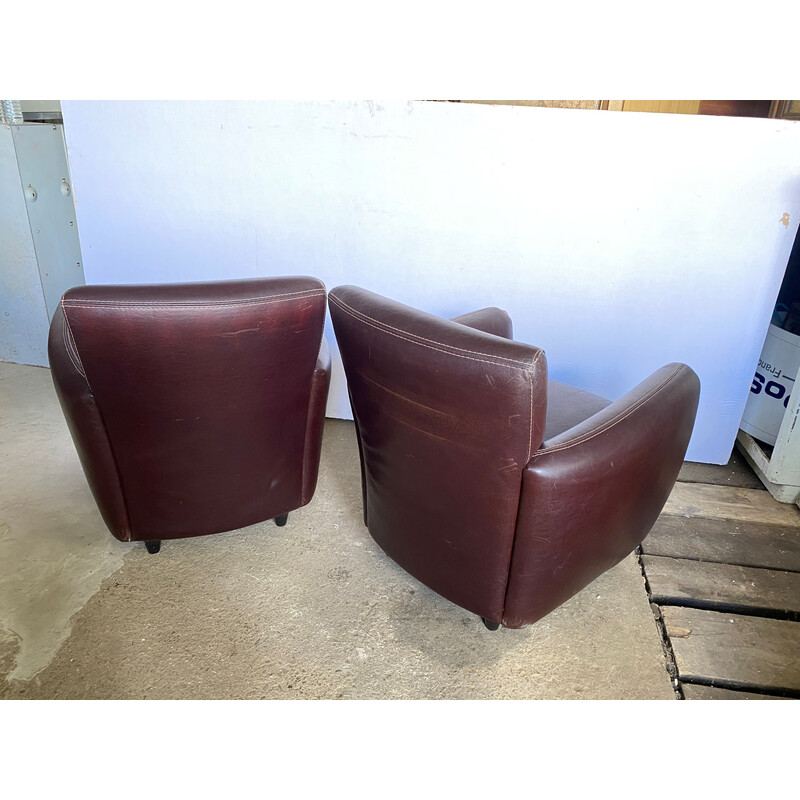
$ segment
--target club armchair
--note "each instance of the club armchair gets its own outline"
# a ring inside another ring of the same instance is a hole
[[[491,307],[447,321],[357,287],[344,285],[329,292],[329,308],[347,379],[361,461],[364,519],[372,537],[391,558],[422,583],[454,603],[482,617],[487,627],[521,628],[542,618],[630,553],[644,539],[665,504],[682,463],[694,423],[699,394],[699,379],[687,365],[674,363],[660,368],[616,402],[549,379],[543,350],[512,340],[512,322],[505,312]]]
[[[180,284],[77,287],[66,292],[51,323],[48,351],[54,384],[85,473],[103,519],[113,535],[123,541],[144,541],[150,553],[159,551],[161,541],[228,531],[269,519],[285,525],[288,513],[310,502],[316,485],[331,363],[323,334],[326,305],[324,284],[312,277],[279,278]]]

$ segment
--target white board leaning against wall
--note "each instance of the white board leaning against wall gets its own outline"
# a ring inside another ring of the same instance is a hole
[[[614,400],[667,361],[682,361],[693,367],[702,381],[701,405],[687,459],[712,463],[727,462],[797,227],[800,210],[800,124],[774,120],[417,102],[188,102],[64,102],[63,108],[87,283],[125,283],[182,281],[293,274],[317,275],[329,286],[356,284],[438,315],[451,316],[491,304],[508,310],[514,321],[516,338],[546,349],[551,376]],[[344,380],[329,322],[335,361],[328,416],[350,417]]]

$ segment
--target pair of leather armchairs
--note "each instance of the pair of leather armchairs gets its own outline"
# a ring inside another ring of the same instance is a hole
[[[698,377],[683,363],[664,366],[615,403],[548,378],[544,351],[512,340],[511,319],[493,307],[447,321],[347,285],[327,295],[348,384],[360,454],[365,524],[380,547],[404,569],[442,596],[482,617],[488,628],[519,628],[540,619],[632,551],[650,531],[676,480],[693,427],[699,393]],[[163,540],[228,531],[268,519],[285,524],[288,513],[310,502],[316,485],[331,364],[323,334],[326,288],[315,278],[287,278],[142,286],[84,286],[65,292],[50,329],[49,356],[56,389],[90,487],[109,530],[121,541],[142,541],[155,553]]]

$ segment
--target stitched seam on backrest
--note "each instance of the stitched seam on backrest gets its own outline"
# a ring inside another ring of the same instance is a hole
[[[505,620],[505,611],[510,583],[510,578],[511,566],[513,562],[513,555],[517,540],[517,524],[519,513],[519,506],[521,499],[523,470],[520,470],[520,482],[519,495],[517,499],[517,507],[514,519],[514,526],[511,538],[511,544],[508,559],[506,566],[506,582],[503,594],[503,604],[501,614],[501,620]],[[530,419],[528,459],[530,463],[532,447],[532,436],[534,412],[533,368],[543,351],[539,351],[532,361],[532,369],[529,374],[530,384]]]
[[[353,314],[366,320],[370,320],[385,328],[398,332],[417,339],[475,355],[484,355],[501,360],[517,364],[526,363],[515,359],[508,358],[470,350],[441,342],[437,340],[432,340],[415,333],[396,328],[382,321],[377,320],[362,312],[353,308],[339,298],[332,295],[329,296],[344,309],[349,309]]]
[[[65,317],[64,323],[62,327],[62,336],[65,353],[66,353],[75,370],[85,378],[85,374],[81,368],[80,365],[73,354],[69,339],[70,338],[68,324]]]
[[[529,438],[529,445],[527,459],[529,461],[531,456],[532,448],[532,436],[534,412],[533,407],[533,370],[529,373],[530,393],[530,415]]]
[[[411,339],[380,327],[357,317],[346,308],[342,308],[341,310],[353,317],[363,324],[368,325],[383,333],[420,346],[455,357],[462,358],[518,371],[529,372],[529,369],[524,369],[521,367],[513,367],[508,365],[482,359],[477,359],[462,355],[458,353],[454,353],[435,347],[425,344],[415,339]]]
[[[135,303],[115,304],[110,303],[102,304],[97,304],[85,302],[76,305],[67,304],[75,308],[119,309],[126,308],[147,308],[152,309],[163,308],[175,310],[184,309],[188,310],[201,309],[223,309],[234,307],[271,304],[289,302],[316,297],[324,297],[323,293],[316,295],[308,295],[304,297],[294,297],[282,299],[264,299],[247,301],[205,305],[201,304],[181,304],[164,302],[133,304]]]
[[[684,370],[682,365],[659,386],[654,389],[632,407],[606,423],[598,429],[582,435],[573,440],[557,445],[551,448],[544,448],[537,451],[532,457],[534,459],[538,456],[561,451],[582,444],[603,433],[609,430],[632,414],[647,402],[657,395]]]
[[[298,293],[290,293],[240,301],[234,301],[214,302],[210,305],[193,304],[175,304],[168,302],[152,302],[140,303],[121,301],[98,301],[74,299],[69,301],[62,297],[61,304],[65,322],[65,346],[68,356],[73,364],[83,377],[87,378],[67,314],[67,308],[133,308],[138,307],[157,308],[183,308],[192,309],[265,304],[273,302],[286,302],[296,299],[302,299],[319,296],[323,298],[326,294],[324,289],[320,290],[316,289]],[[324,320],[322,333],[320,340],[324,334]],[[66,337],[68,332],[69,342]],[[77,364],[74,357],[78,359]]]
[[[63,296],[61,301],[62,309],[62,313],[65,321],[64,330],[64,341],[67,354],[73,364],[81,375],[88,381],[77,346],[71,327],[64,303]]]
[[[309,294],[302,296],[294,296],[282,298],[264,298],[252,300],[205,304],[199,303],[188,304],[165,302],[144,302],[140,303],[126,302],[117,303],[108,301],[100,301],[96,302],[83,301],[79,302],[71,301],[66,305],[77,308],[164,308],[176,310],[183,309],[189,310],[202,309],[221,309],[225,308],[288,302],[315,297],[324,297],[326,292],[317,292],[313,294]]]
[[[413,333],[396,328],[384,322],[375,319],[353,308],[337,297],[329,294],[329,298],[333,300],[344,310],[349,310],[353,315],[363,318],[364,321],[370,320],[378,325],[414,338],[423,341],[471,354],[476,355],[482,355],[519,365],[527,363],[519,360],[483,353],[462,348],[435,340],[429,339],[418,334]],[[541,349],[536,348],[537,352],[541,352]]]
[[[494,361],[489,361],[485,359],[478,359],[441,349],[424,343],[416,338],[407,338],[415,334],[408,334],[408,336],[402,336],[368,321],[371,318],[364,315],[360,315],[348,306],[340,305],[341,310],[353,317],[364,324],[368,325],[386,334],[405,341],[452,356],[489,364],[496,366],[529,373],[531,369],[531,364],[524,368],[521,366],[511,366],[507,364],[498,363]],[[450,345],[446,345],[437,341],[436,344],[440,344],[444,347],[450,347]],[[491,358],[496,358],[490,354],[484,354]],[[525,362],[512,362],[517,364],[521,364]],[[455,349],[463,350],[461,347]],[[473,351],[462,351],[465,352],[475,352]],[[333,296],[329,294],[329,299]],[[425,339],[425,341],[434,341]]]
[[[146,306],[150,305],[157,306],[168,305],[192,307],[201,306],[203,307],[217,305],[221,306],[265,302],[275,299],[286,298],[300,298],[306,296],[323,296],[327,293],[324,289],[312,289],[296,292],[256,297],[225,300],[207,300],[203,299],[195,301],[167,300],[108,300],[89,298],[70,298],[65,301],[67,305],[82,306],[86,305],[99,306],[105,305],[116,306]]]

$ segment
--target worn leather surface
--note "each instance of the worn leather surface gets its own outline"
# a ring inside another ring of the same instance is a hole
[[[326,346],[321,345],[325,311],[325,285],[307,276],[222,282],[125,286],[84,286],[66,292],[50,329],[49,356],[55,386],[90,486],[109,529],[121,540],[169,539],[232,530],[294,510],[310,500],[316,481],[330,369]]]
[[[344,286],[329,292],[329,307],[348,382],[363,460],[365,516],[371,536],[397,563],[429,587],[455,603],[484,617],[502,615],[515,526],[522,468],[540,445],[544,433],[546,362],[539,349],[432,316],[356,287]]]
[[[693,428],[701,385],[695,373],[685,364],[670,364],[658,370],[630,392],[580,424],[544,442],[524,470],[518,522],[503,620],[506,627],[519,627],[539,620],[631,552],[648,534],[674,486]]]
[[[545,356],[540,349],[511,341],[512,327],[507,313],[491,307],[445,321],[353,286],[335,288],[329,295],[330,311],[347,377],[362,463],[365,522],[373,538],[398,564],[435,591],[472,612],[508,627],[521,627],[541,618],[631,551],[649,532],[677,477],[693,426],[700,384],[690,367],[673,364],[663,368],[615,403],[563,383],[547,381]]]

